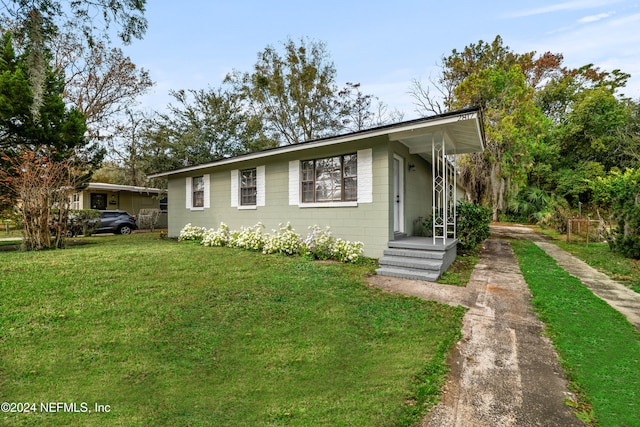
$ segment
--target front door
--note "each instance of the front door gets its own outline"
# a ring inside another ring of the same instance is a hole
[[[404,200],[403,187],[403,158],[394,155],[393,162],[393,186],[394,190],[393,197],[393,205],[394,233],[400,233],[404,232],[403,207]]]
[[[103,193],[92,193],[90,199],[91,209],[106,210],[107,208],[107,194]]]

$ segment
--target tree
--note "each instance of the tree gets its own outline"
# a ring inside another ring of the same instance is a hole
[[[340,130],[354,131],[358,131],[378,126],[402,121],[404,115],[397,110],[389,112],[387,106],[376,97],[372,95],[363,93],[360,88],[360,83],[355,83],[347,82],[344,88],[339,91],[334,102],[338,123]],[[376,100],[377,104],[375,110],[371,102]]]
[[[73,157],[66,157],[61,160],[54,160],[59,157],[51,147],[41,146],[34,149],[24,148],[16,156],[4,157],[5,167],[0,172],[0,181],[9,191],[9,196],[20,201],[17,208],[21,216],[24,228],[22,245],[27,250],[37,250],[63,247],[68,225],[71,196],[86,172],[83,161],[78,162]]]
[[[629,168],[623,174],[618,170],[613,170],[605,177],[600,177],[591,182],[595,200],[602,206],[611,210],[618,224],[616,238],[610,240],[610,247],[628,257],[640,259],[640,169]]]
[[[358,131],[368,128],[373,118],[373,113],[371,110],[371,103],[374,96],[363,94],[360,88],[360,83],[355,83],[347,82],[344,88],[338,92],[336,99],[334,102],[340,118],[340,126],[344,129],[354,131]]]
[[[262,121],[246,111],[240,94],[220,89],[171,91],[171,95],[178,101],[177,105],[169,104],[169,114],[162,114],[153,124],[146,137],[147,143],[144,150],[152,170],[170,169],[187,165],[204,163],[276,146],[276,142],[266,137],[262,129]]]
[[[281,143],[292,144],[325,136],[335,132],[337,125],[334,109],[334,95],[337,91],[335,83],[335,66],[330,60],[324,43],[302,39],[297,43],[290,38],[283,43],[283,54],[279,53],[273,46],[268,46],[258,54],[258,60],[252,73],[242,73],[236,70],[229,74],[225,81],[232,84],[248,104],[253,116],[263,118],[265,130],[270,138]]]
[[[118,36],[127,44],[134,38],[141,38],[148,26],[144,15],[146,0],[97,0],[92,2],[39,0],[14,0],[2,3],[5,7],[0,14],[0,19],[5,30],[10,29],[15,36],[16,44],[25,55],[32,98],[32,115],[37,119],[44,89],[44,76],[53,59],[53,69],[62,70],[67,74],[65,100],[74,103],[78,110],[86,115],[90,138],[98,137],[98,129],[108,129],[112,118],[130,105],[136,96],[145,92],[152,84],[146,71],[136,69],[135,65],[117,49],[108,49],[109,33],[114,26],[119,29]]]
[[[554,111],[561,117],[564,112],[565,100],[553,96],[543,102],[537,94],[551,82],[559,81],[575,72],[562,66],[563,55],[547,52],[539,56],[534,52],[516,53],[504,45],[501,37],[497,36],[490,44],[482,41],[468,45],[461,51],[453,50],[452,54],[442,59],[441,72],[437,79],[432,80],[436,90],[435,94],[418,81],[414,81],[412,92],[419,110],[425,113],[442,113],[452,109],[474,106],[480,107],[484,115],[487,144],[485,153],[460,156],[457,160],[461,168],[461,181],[470,199],[492,204],[493,210],[493,219],[497,220],[499,212],[505,208],[507,199],[513,196],[532,179],[546,180],[551,170],[551,164],[537,164],[538,158],[549,162],[559,154],[550,137],[551,120],[542,113]],[[593,69],[588,67],[588,75],[592,77]]]
[[[145,174],[150,171],[146,171],[146,164],[143,153],[146,139],[146,134],[149,128],[151,119],[146,115],[139,111],[126,110],[125,112],[127,121],[116,125],[113,137],[108,139],[109,157],[114,160],[110,163],[120,166],[117,168],[122,176],[117,183],[127,185],[142,186],[146,180]],[[108,169],[102,171],[104,177]]]
[[[507,69],[516,64],[521,66],[522,71],[526,73],[522,63],[531,63],[534,52],[523,55],[518,55],[514,53],[507,47],[503,45],[502,38],[498,35],[491,44],[480,40],[477,44],[473,43],[467,46],[460,52],[455,48],[450,55],[442,58],[440,65],[440,74],[435,78],[430,78],[431,86],[426,86],[418,79],[413,79],[410,92],[415,101],[416,111],[423,115],[441,114],[455,108],[456,101],[455,90],[464,80],[473,74],[489,67],[495,67]],[[436,93],[432,92],[431,88],[435,89]]]
[[[486,141],[485,151],[472,161],[473,173],[478,173],[478,168],[483,171],[478,175],[483,181],[479,185],[480,193],[475,195],[477,201],[483,197],[490,199],[493,212],[493,220],[497,221],[499,212],[505,209],[506,194],[516,193],[515,189],[526,182],[526,171],[532,160],[530,148],[546,131],[546,120],[533,100],[533,89],[528,84],[520,66],[516,64],[505,70],[498,66],[491,66],[470,75],[455,88],[456,103],[461,107],[481,104],[485,121]],[[463,181],[469,195],[473,189],[479,189],[475,178],[471,182]],[[464,156],[460,161],[463,179],[471,174],[463,169],[468,167]]]
[[[628,159],[630,159],[633,163],[633,167],[640,170],[640,100],[636,101],[629,101],[629,120],[624,130],[624,132],[626,143],[624,149]]]
[[[4,2],[0,18],[3,23],[2,27],[11,28],[26,53],[26,61],[32,95],[32,115],[37,118],[41,103],[46,69],[51,64],[49,55],[51,40],[64,28],[81,32],[90,47],[95,44],[96,38],[109,40],[108,32],[112,24],[120,26],[119,36],[125,43],[129,43],[133,37],[139,38],[144,34],[147,24],[143,16],[146,0],[99,0],[88,2],[70,0],[65,2],[48,0],[15,0]],[[96,24],[102,18],[102,26]]]
[[[424,85],[420,79],[412,79],[409,93],[414,99],[415,111],[422,116],[439,115],[444,113],[449,110],[447,106],[452,104],[453,100],[453,90],[452,83],[446,81],[441,77],[439,81],[430,80],[431,85]],[[438,94],[434,95],[431,89],[434,87]]]
[[[17,56],[13,47],[12,33],[8,32],[2,36],[2,51],[0,51],[0,148],[6,153],[25,145],[33,149],[44,144],[55,148],[58,157],[63,157],[69,154],[75,154],[75,150],[84,150],[87,155],[100,155],[93,147],[89,146],[84,136],[86,128],[84,116],[74,108],[67,108],[62,98],[64,87],[64,77],[49,66],[45,67],[42,96],[37,113],[33,111],[34,102],[27,71],[28,67],[28,52]]]
[[[134,38],[141,39],[147,28],[147,21],[144,16],[146,0],[102,0],[84,1],[68,0],[64,1],[46,0],[4,0],[0,16],[4,22],[16,22],[24,28],[28,26],[28,22],[33,20],[35,10],[41,17],[44,34],[50,34],[60,28],[70,28],[75,29],[82,34],[92,46],[96,39],[108,38],[108,32],[114,25],[120,28],[116,34],[125,43],[130,43]]]
[[[616,70],[605,72],[588,65],[576,70],[571,70],[550,80],[536,95],[536,102],[551,120],[553,124],[548,140],[548,149],[545,155],[535,159],[541,172],[537,174],[536,181],[548,189],[567,199],[574,205],[578,203],[591,204],[591,195],[590,182],[604,175],[613,168],[635,167],[636,163],[631,153],[636,145],[634,135],[634,103],[615,94],[626,84],[629,75]]]
[[[25,229],[24,242],[25,249],[34,250],[61,246],[67,222],[69,195],[89,174],[87,166],[91,161],[100,162],[102,153],[93,147],[88,147],[84,135],[85,130],[84,117],[74,109],[67,109],[61,97],[63,85],[60,76],[51,69],[47,69],[41,105],[36,115],[32,110],[32,96],[24,69],[24,60],[13,53],[11,33],[3,35],[3,50],[0,59],[0,144],[2,168],[0,172],[0,205],[17,207],[20,212]],[[50,237],[50,227],[54,223],[59,226],[54,243]],[[55,219],[51,206],[58,206]]]
[[[622,145],[623,139],[622,131],[629,120],[630,112],[625,102],[618,100],[608,88],[599,87],[594,89],[584,90],[577,95],[575,101],[571,103],[571,108],[557,128],[556,136],[560,145],[560,151],[564,164],[574,164],[578,161],[596,161],[602,164],[607,171],[614,166],[623,167],[627,157],[624,152]]]
[[[61,34],[53,40],[54,67],[65,72],[66,77],[64,97],[85,115],[90,139],[103,140],[111,135],[115,126],[123,126],[119,122],[124,114],[125,123],[128,113],[137,97],[146,93],[154,84],[146,70],[137,68],[130,58],[125,56],[120,48],[110,48],[102,41],[88,47],[73,33]]]

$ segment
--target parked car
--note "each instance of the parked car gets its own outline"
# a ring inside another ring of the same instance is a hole
[[[93,233],[105,233],[128,234],[137,229],[136,218],[123,210],[101,210],[101,215],[99,227]]]

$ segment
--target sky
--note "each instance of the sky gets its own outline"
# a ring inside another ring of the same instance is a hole
[[[571,67],[593,64],[608,72],[617,69],[632,75],[623,94],[636,99],[640,99],[640,0],[581,0],[559,1],[524,0],[494,1],[377,1],[326,0],[322,1],[285,1],[147,0],[148,29],[143,39],[121,47],[136,65],[147,70],[156,84],[140,101],[140,108],[163,111],[172,100],[169,90],[219,88],[226,74],[234,70],[250,72],[260,52],[269,45],[279,48],[287,38],[298,39],[302,37],[324,42],[337,72],[336,83],[341,88],[347,82],[360,82],[363,93],[375,95],[390,108],[402,111],[406,120],[418,117],[410,90],[413,78],[426,83],[437,76],[442,58],[472,43],[491,42],[500,34],[504,44],[517,53],[533,51],[541,54],[547,51],[564,54],[564,65]]]

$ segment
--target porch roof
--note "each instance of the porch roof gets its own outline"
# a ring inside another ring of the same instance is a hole
[[[140,193],[159,193],[163,190],[156,188],[135,186],[123,185],[119,185],[107,183],[102,183],[90,182],[84,190],[99,190],[115,192],[126,191]]]
[[[432,143],[439,141],[444,141],[446,154],[458,154],[484,151],[484,133],[481,114],[479,108],[471,108],[464,110],[456,111],[434,116],[388,125],[342,135],[318,139],[297,144],[283,146],[233,157],[226,158],[211,162],[150,174],[149,178],[167,176],[229,164],[247,160],[263,158],[285,153],[305,150],[320,147],[357,141],[369,138],[387,135],[390,141],[400,141],[409,148],[412,153],[419,154],[430,160]]]
[[[438,115],[439,119],[423,123],[416,123],[411,126],[389,133],[389,139],[393,141],[399,141],[409,148],[410,153],[420,155],[431,162],[432,154],[432,144],[442,142],[447,155],[480,152],[484,150],[484,134],[479,109],[456,112],[443,116]]]

